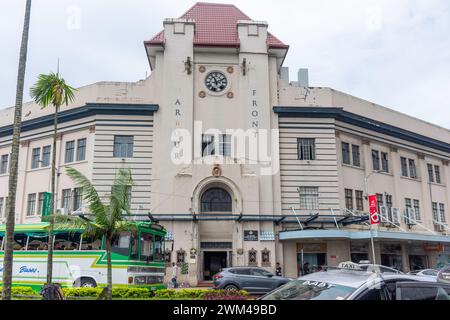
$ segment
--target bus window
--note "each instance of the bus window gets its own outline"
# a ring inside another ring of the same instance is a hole
[[[152,234],[142,233],[141,232],[140,239],[140,251],[141,249],[140,256],[140,260],[145,261],[152,261],[153,259],[152,252],[153,254],[152,243]]]
[[[114,239],[111,245],[111,252],[127,256],[129,255],[130,239],[131,232],[123,232],[121,234]]]
[[[154,244],[155,250],[155,261],[163,261],[164,259],[164,253],[163,242],[164,238],[156,235],[155,238]]]
[[[132,235],[131,240],[131,250],[130,259],[133,260],[138,260],[139,253],[138,248],[138,232],[134,232]]]

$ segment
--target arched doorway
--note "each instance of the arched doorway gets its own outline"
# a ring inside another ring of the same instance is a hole
[[[232,199],[229,193],[225,189],[217,187],[207,189],[202,195],[200,202],[200,213],[232,213],[233,210],[232,205]]]
[[[232,239],[231,230],[232,228],[230,222],[216,221],[218,222],[205,222],[201,224],[202,233],[210,231],[217,235],[222,234],[222,239],[211,239],[201,242],[203,258],[203,268],[204,280],[212,280],[212,276],[228,266],[228,260],[230,256],[229,252],[232,248]],[[213,184],[202,193],[199,200],[200,214],[211,214],[216,215],[233,213],[233,204],[232,197],[223,185]],[[229,235],[227,241],[223,239],[223,232],[228,229]],[[229,243],[229,245],[222,248],[221,246],[227,243]]]

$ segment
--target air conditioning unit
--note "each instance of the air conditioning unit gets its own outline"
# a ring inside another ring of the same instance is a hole
[[[434,230],[438,232],[445,232],[447,228],[446,227],[444,224],[436,223],[434,223]]]
[[[380,206],[379,209],[380,220],[382,225],[387,227],[391,226],[391,219],[389,215],[389,208],[385,206]]]
[[[391,208],[392,221],[396,226],[400,226],[400,210],[397,208]]]
[[[405,220],[405,224],[406,224],[409,226],[417,225],[417,223],[415,213],[415,209],[413,208],[406,208],[405,211],[404,216]]]
[[[385,206],[380,206],[380,212],[381,222],[383,226],[390,228],[394,228],[399,225],[399,218],[398,209]]]
[[[56,214],[61,215],[66,215],[69,213],[66,211],[69,211],[65,208],[57,208],[56,210]]]

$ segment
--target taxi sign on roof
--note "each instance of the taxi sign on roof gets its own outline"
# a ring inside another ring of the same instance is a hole
[[[350,261],[346,262],[343,262],[338,265],[338,268],[344,269],[355,270],[362,270],[360,266],[357,264]]]

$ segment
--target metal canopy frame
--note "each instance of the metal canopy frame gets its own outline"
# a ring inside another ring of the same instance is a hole
[[[298,215],[294,216],[290,215],[264,215],[224,214],[213,214],[204,213],[200,214],[151,214],[152,217],[158,221],[191,221],[195,222],[202,221],[224,221],[247,222],[272,222],[277,225],[288,224],[297,224],[299,220],[304,225],[309,227],[315,225],[323,226],[324,225],[332,225],[336,227],[336,224],[343,226],[354,224],[361,224],[367,222],[369,219],[368,215],[362,216],[334,215],[323,214],[303,215]],[[129,216],[130,220],[134,220],[149,219],[148,214],[133,214]]]

